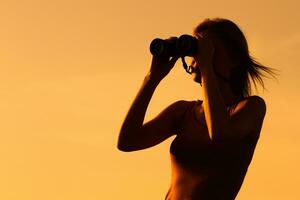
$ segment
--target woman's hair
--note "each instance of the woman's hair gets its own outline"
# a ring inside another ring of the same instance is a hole
[[[274,73],[275,69],[265,66],[256,61],[253,57],[249,55],[248,45],[245,37],[243,33],[237,25],[231,21],[227,19],[219,18],[215,18],[211,19],[206,19],[197,26],[194,30],[194,34],[196,35],[206,30],[214,35],[220,39],[224,45],[230,58],[239,63],[236,67],[232,69],[229,80],[232,91],[237,94],[243,97],[247,97],[251,95],[251,89],[250,76],[257,90],[257,82],[265,89],[264,83],[262,77],[266,77],[265,74],[266,73],[274,77],[278,73]]]

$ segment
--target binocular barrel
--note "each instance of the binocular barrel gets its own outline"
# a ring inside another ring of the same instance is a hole
[[[150,45],[150,51],[153,56],[165,57],[182,56],[180,57],[189,56],[194,56],[197,50],[198,40],[194,37],[190,35],[184,34],[186,35],[181,35],[179,38],[175,37],[165,40],[159,38],[153,39]]]

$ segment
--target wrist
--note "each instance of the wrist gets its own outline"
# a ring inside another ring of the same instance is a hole
[[[145,78],[145,80],[155,83],[159,83],[163,78],[156,75],[152,73],[151,72],[150,70],[146,75]]]
[[[158,77],[155,76],[149,72],[144,78],[144,82],[146,82],[148,84],[153,86],[154,87],[158,86],[158,85],[162,79]]]
[[[212,66],[207,66],[201,69],[201,74],[203,82],[205,82],[209,79],[212,80],[210,79],[215,79],[215,76],[214,71]]]

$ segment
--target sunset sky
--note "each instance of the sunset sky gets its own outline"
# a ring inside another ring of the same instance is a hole
[[[227,18],[238,24],[248,40],[251,55],[264,65],[279,69],[280,75],[275,79],[266,79],[265,83],[267,90],[263,91],[260,86],[254,94],[264,98],[267,105],[267,112],[259,141],[251,164],[241,189],[236,200],[300,200],[300,148],[299,107],[300,67],[299,55],[300,43],[300,22],[299,1],[293,0],[278,1],[270,0],[240,1],[236,0],[218,1],[203,1],[187,0],[183,1],[99,0],[11,0],[0,2],[0,156],[0,200],[120,200],[163,200],[170,185],[171,172],[169,154],[169,148],[174,136],[154,147],[141,151],[126,153],[117,150],[117,141],[120,128],[127,112],[139,89],[151,63],[149,45],[153,38],[166,38],[183,34],[191,34],[194,27],[204,19],[218,17]],[[173,69],[157,88],[148,108],[145,121],[149,120],[170,104],[180,99],[189,100],[202,99],[201,89],[184,70],[179,60]]]

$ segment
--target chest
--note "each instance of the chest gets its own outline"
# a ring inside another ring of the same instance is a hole
[[[186,112],[180,123],[179,133],[176,137],[171,144],[170,149],[170,153],[176,157],[178,161],[191,162],[196,163],[205,164],[222,161],[224,159],[236,159],[237,155],[243,151],[241,149],[237,151],[238,147],[244,148],[248,145],[243,142],[236,145],[227,145],[222,146],[220,145],[216,146],[212,141],[209,135],[208,129],[206,123],[204,110],[200,103],[196,103]]]
[[[172,142],[170,148],[170,153],[174,155],[177,159],[186,162],[190,162],[190,161],[194,162],[197,160],[206,160],[212,157],[213,151],[209,134],[206,124],[203,107],[196,103],[186,112],[180,123],[179,132],[176,137]]]
[[[192,106],[185,114],[180,123],[178,137],[176,141],[183,144],[188,143],[190,147],[201,144],[203,146],[204,144],[204,146],[209,144],[211,140],[209,135],[208,128],[206,123],[204,110],[200,102],[196,102],[196,103],[192,105]]]
[[[211,143],[211,137],[209,133],[205,117],[205,114],[203,106],[201,101],[195,101],[187,111],[180,122],[178,130],[179,131],[178,136],[178,140],[183,143],[188,143],[190,147],[191,146],[197,145],[197,146],[201,145],[202,146],[209,146]],[[232,112],[232,111],[231,107],[227,107],[228,112]]]

